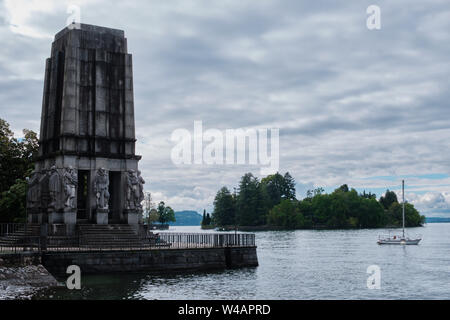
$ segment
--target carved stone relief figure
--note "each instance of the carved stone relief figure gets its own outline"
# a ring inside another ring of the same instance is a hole
[[[141,171],[138,170],[137,172],[138,180],[138,187],[139,191],[138,206],[141,210],[142,208],[142,201],[143,201],[145,197],[144,192],[144,187],[145,181],[142,177],[141,175]]]
[[[96,197],[97,205],[97,209],[108,209],[108,204],[110,195],[108,191],[109,185],[109,177],[108,173],[105,168],[99,168],[94,179],[94,190]]]
[[[48,207],[50,202],[49,189],[49,172],[51,171],[45,169],[41,171],[38,183],[38,198],[39,196],[38,204],[37,206],[42,209],[46,210]]]
[[[137,208],[136,204],[138,200],[139,196],[139,186],[138,188],[139,181],[137,176],[134,170],[128,170],[127,175],[127,209],[135,209]]]
[[[50,200],[49,207],[49,209],[55,210],[59,209],[58,200],[58,195],[62,192],[60,175],[55,166],[52,166],[48,174],[49,176],[49,181],[48,188]]]
[[[72,209],[76,209],[76,189],[78,185],[78,179],[76,170],[71,166],[67,167],[69,168],[65,168],[63,178],[64,189],[65,195],[65,200],[64,207]]]
[[[39,172],[33,171],[29,180],[28,181],[27,202],[27,207],[30,209],[35,209],[39,207],[40,205],[39,186],[39,182],[41,177]]]

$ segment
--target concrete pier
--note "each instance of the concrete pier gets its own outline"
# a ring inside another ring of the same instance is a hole
[[[197,271],[232,268],[243,267],[254,267],[258,266],[256,247],[205,248],[201,249],[196,248],[190,249],[169,249],[147,250],[125,251],[116,250],[99,252],[46,252],[42,254],[42,263],[53,275],[66,276],[66,270],[69,265],[77,265],[80,267],[82,274],[91,274],[143,272],[148,273]]]

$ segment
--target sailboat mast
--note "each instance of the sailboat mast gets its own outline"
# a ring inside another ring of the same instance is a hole
[[[403,230],[403,238],[405,238],[405,206],[404,189],[404,180],[402,180],[402,211]]]

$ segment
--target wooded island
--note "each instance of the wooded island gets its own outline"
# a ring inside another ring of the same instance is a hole
[[[308,191],[306,197],[300,200],[296,198],[295,181],[288,172],[283,175],[277,173],[266,177],[260,180],[251,173],[247,173],[241,178],[238,189],[232,194],[227,187],[223,187],[217,192],[214,202],[214,209],[210,223],[220,228],[247,227],[261,227],[261,229],[325,229],[399,227],[402,223],[402,209],[395,192],[387,190],[385,194],[377,200],[376,195],[369,192],[358,193],[355,189],[351,189],[345,184],[341,186],[329,194],[325,193],[323,187]],[[412,204],[405,203],[406,227],[422,226],[425,221],[425,217],[419,214]]]

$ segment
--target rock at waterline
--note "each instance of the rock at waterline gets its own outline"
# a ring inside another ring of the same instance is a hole
[[[37,289],[42,289],[57,286],[58,284],[56,279],[46,270],[44,266],[40,265],[14,266],[0,266],[0,300],[5,299],[15,299],[26,298]]]

